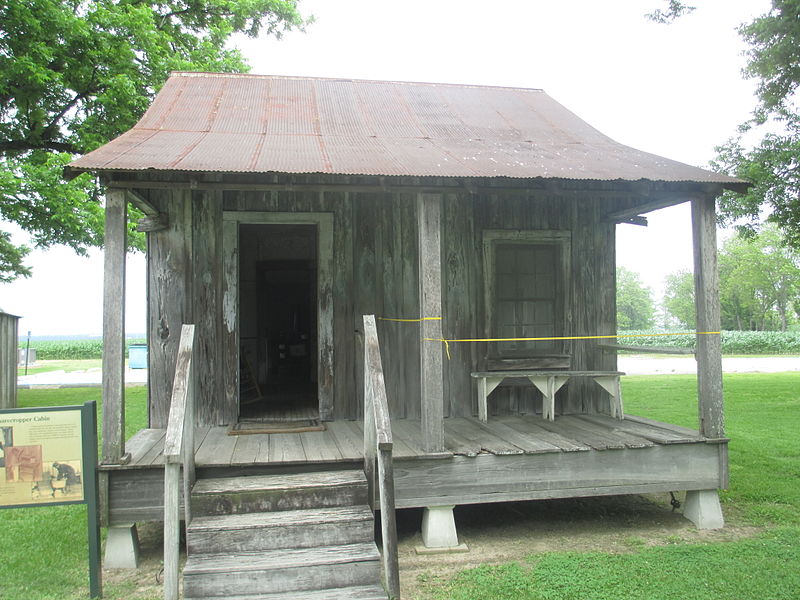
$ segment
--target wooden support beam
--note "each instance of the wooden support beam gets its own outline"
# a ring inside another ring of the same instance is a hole
[[[698,332],[720,332],[719,282],[717,262],[715,198],[709,195],[702,195],[692,199],[692,211],[696,321]],[[721,335],[697,335],[696,349],[700,430],[703,435],[710,438],[724,438],[724,423],[721,354]]]
[[[604,221],[614,223],[629,222],[628,220],[634,218],[639,217],[644,213],[683,203],[685,200],[685,196],[677,194],[671,194],[663,195],[659,194],[657,198],[651,200],[631,207],[610,213],[605,216]]]
[[[646,227],[648,226],[648,222],[647,217],[641,216],[634,216],[618,221],[618,223],[623,224],[629,224]]]
[[[168,227],[168,219],[166,214],[162,213],[148,200],[134,190],[129,188],[125,188],[126,200],[146,215],[137,222],[137,231],[142,232],[152,232],[166,230]]]
[[[444,450],[444,437],[443,414],[444,403],[443,392],[443,344],[437,341],[429,341],[442,339],[442,320],[422,320],[420,324],[421,421],[423,445],[426,452],[440,452]],[[441,268],[441,210],[442,198],[440,194],[418,194],[419,291],[420,317],[442,317]]]
[[[157,217],[161,215],[158,209],[148,200],[134,190],[129,188],[125,188],[126,200],[133,205],[147,216],[150,217]]]
[[[104,286],[103,315],[103,354],[102,377],[103,407],[102,424],[102,464],[121,464],[125,454],[124,425],[124,402],[125,338],[124,322],[125,316],[125,269],[127,226],[127,212],[126,195],[123,190],[109,189],[106,195],[105,221]]]

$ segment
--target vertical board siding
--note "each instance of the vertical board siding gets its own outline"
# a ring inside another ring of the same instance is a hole
[[[17,408],[17,379],[18,345],[18,325],[19,317],[0,311],[0,409]]]
[[[168,218],[168,229],[148,233],[147,282],[148,294],[148,332],[149,426],[153,428],[165,428],[167,424],[181,325],[185,323],[192,323],[191,299],[192,295],[191,224],[192,207],[188,190],[175,189],[151,192],[151,202]]]
[[[174,190],[151,193],[154,201],[169,217],[169,229],[149,234],[148,278],[150,315],[151,427],[165,426],[180,325],[196,315],[198,330],[198,365],[202,365],[198,391],[198,422],[206,426],[236,420],[236,380],[226,372],[239,369],[231,355],[238,342],[230,330],[232,269],[256,250],[240,247],[238,256],[223,254],[223,193]],[[333,419],[361,419],[363,402],[356,339],[363,314],[392,318],[416,318],[420,315],[416,194],[330,191],[321,186],[319,191],[225,191],[224,210],[271,212],[305,212],[332,213],[334,222],[332,259],[334,310]],[[488,327],[485,300],[483,237],[485,230],[571,231],[568,323],[564,335],[612,334],[615,329],[614,225],[602,222],[602,216],[615,208],[587,193],[471,194],[444,194],[442,201],[442,329],[444,338],[476,338],[496,335]],[[420,419],[419,323],[379,321],[378,326],[392,418]],[[444,361],[445,416],[461,417],[477,414],[477,392],[469,372],[483,368],[488,343],[451,344],[451,358]],[[532,386],[498,387],[490,400],[490,415],[541,412],[541,396]],[[607,401],[596,385],[578,380],[563,390],[558,405],[563,412],[606,412]],[[594,341],[570,342],[574,369],[614,369],[615,355],[599,352]]]

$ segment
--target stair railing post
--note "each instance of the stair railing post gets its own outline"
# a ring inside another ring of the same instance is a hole
[[[194,341],[194,325],[183,324],[181,332],[163,453],[165,465],[164,488],[164,600],[178,600],[179,596],[180,520],[180,499],[183,494],[185,514],[188,523],[191,519],[190,504],[191,484],[194,478],[194,417],[193,388],[191,378]],[[183,465],[183,481],[180,473]]]
[[[373,510],[379,507],[381,514],[381,529],[383,545],[382,559],[385,579],[384,586],[390,598],[395,599],[400,598],[399,567],[395,507],[395,494],[392,455],[393,443],[390,417],[375,317],[367,314],[364,318],[364,375],[365,409],[364,416],[365,466],[368,482],[371,486],[369,496]]]

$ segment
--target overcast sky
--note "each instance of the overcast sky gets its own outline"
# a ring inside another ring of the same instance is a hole
[[[253,67],[253,73],[510,86],[542,89],[593,126],[621,143],[700,167],[714,157],[714,147],[733,135],[755,104],[753,82],[741,79],[744,46],[735,27],[769,10],[769,0],[697,0],[698,10],[668,27],[648,22],[643,14],[666,3],[662,0],[565,0],[546,2],[539,0],[405,0],[401,2],[371,0],[299,0],[302,11],[317,18],[305,33],[290,33],[282,39],[235,40]],[[34,335],[99,334],[102,329],[102,256],[99,251],[84,259],[64,248],[32,254],[33,278],[0,285],[0,309],[23,316],[19,332],[32,331]],[[691,269],[691,234],[687,205],[651,213],[649,227],[618,225],[618,263],[640,273],[659,299],[665,275],[678,269]],[[145,264],[140,254],[129,258],[126,329],[130,332],[145,331]]]

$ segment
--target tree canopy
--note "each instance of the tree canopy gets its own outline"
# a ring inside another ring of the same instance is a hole
[[[172,70],[240,72],[249,70],[239,51],[225,47],[233,33],[281,35],[284,31],[303,28],[308,21],[299,14],[296,0],[183,0],[161,1],[121,0],[6,0],[0,4],[0,219],[17,223],[39,248],[64,243],[82,254],[88,247],[102,245],[102,211],[98,184],[88,173],[66,182],[62,176],[63,167],[75,156],[92,150],[134,126]],[[8,234],[0,232],[0,282],[29,274],[23,263],[27,248],[13,245]]]
[[[758,101],[751,120],[741,125],[738,134],[717,148],[718,157],[711,164],[717,170],[749,180],[754,185],[744,194],[725,192],[719,202],[721,221],[725,224],[735,224],[744,235],[754,235],[764,220],[775,223],[782,229],[786,244],[800,250],[800,109],[797,92],[800,81],[800,0],[773,0],[770,11],[739,27],[739,33],[748,46],[744,76],[756,80]],[[660,23],[668,23],[696,9],[678,0],[665,0],[666,8],[656,9],[646,17]],[[762,139],[753,145],[748,145],[742,137],[748,133]]]
[[[638,273],[629,270],[623,267],[617,267],[616,277],[617,319],[617,325],[619,330],[630,330],[647,329],[653,327],[655,320],[655,313],[651,290],[643,284]]]
[[[787,247],[778,228],[773,225],[766,225],[758,235],[750,237],[733,237],[724,243],[719,255],[720,296],[722,328],[728,330],[785,330],[800,314],[800,253]],[[670,313],[686,327],[695,327],[693,275],[685,270],[667,276],[664,304]]]

